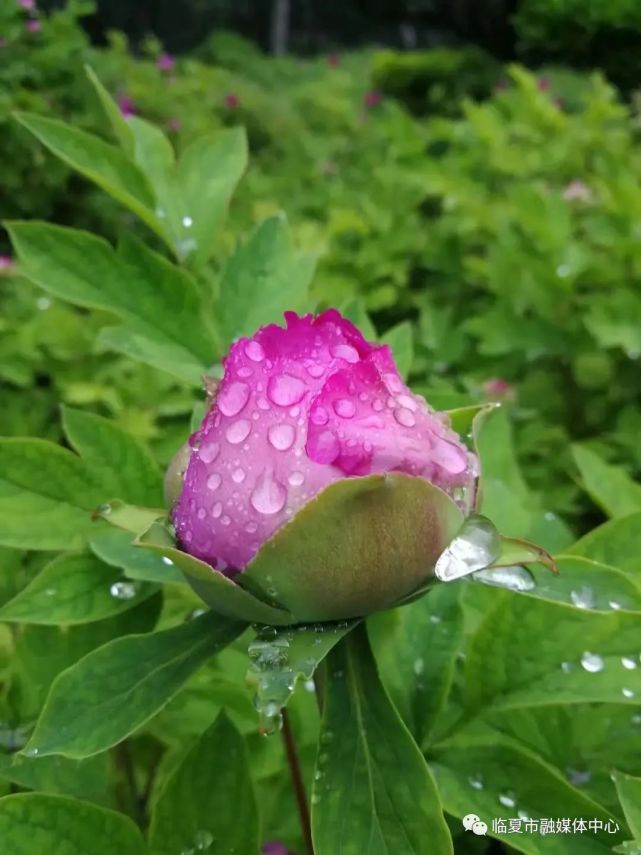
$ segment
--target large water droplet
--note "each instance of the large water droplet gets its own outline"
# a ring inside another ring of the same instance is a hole
[[[118,581],[120,582],[113,583],[110,588],[110,593],[112,597],[122,600],[128,600],[132,599],[136,596],[138,588],[135,582],[123,581]]]
[[[637,668],[637,663],[633,658],[629,657],[622,657],[621,663],[625,669],[631,670]]]
[[[584,669],[585,670],[591,673],[596,673],[602,671],[604,667],[604,660],[600,655],[585,651],[581,658],[581,664]]]
[[[220,486],[222,482],[222,478],[220,474],[216,472],[214,472],[207,478],[206,485],[209,490],[213,491],[217,490]]]
[[[218,409],[226,416],[231,417],[240,413],[247,403],[250,395],[250,388],[247,383],[239,381],[235,381],[225,386],[219,394],[217,400]]]
[[[317,434],[313,434],[308,437],[307,446],[308,455],[315,461],[319,463],[333,463],[338,456],[340,451],[340,444],[337,438],[331,430],[325,430]]]
[[[522,592],[530,591],[536,587],[535,581],[532,575],[526,568],[519,565],[504,567],[488,568],[474,573],[474,580],[498,587],[502,587],[512,590]]]
[[[185,215],[182,219],[182,225],[186,228],[190,228],[193,224],[193,220],[191,216]]]
[[[241,419],[228,426],[225,434],[228,441],[232,444],[240,444],[247,438],[251,430],[251,422],[246,419]]]
[[[382,379],[389,390],[393,393],[398,393],[403,391],[403,385],[400,379],[397,375],[389,373],[384,374]]]
[[[355,404],[350,399],[342,398],[334,401],[333,406],[334,411],[342,418],[352,418],[356,411]]]
[[[275,479],[271,470],[266,469],[258,479],[250,498],[251,505],[258,512],[265,515],[271,515],[279,512],[284,507],[287,496],[287,492],[285,487],[280,482]]]
[[[321,378],[327,369],[327,367],[319,363],[312,363],[307,366],[307,370],[311,377],[315,379]]]
[[[595,594],[592,588],[588,586],[583,586],[577,590],[572,590],[570,595],[572,603],[577,607],[583,609],[591,609],[595,607]]]
[[[272,376],[268,383],[267,395],[273,403],[284,407],[293,405],[299,402],[304,395],[307,389],[306,385],[301,379],[285,373],[286,374]]]
[[[296,435],[295,428],[291,425],[286,423],[272,425],[268,431],[268,442],[276,449],[282,451],[286,451],[293,445]]]
[[[399,424],[406,427],[411,427],[415,426],[416,422],[415,416],[413,414],[410,410],[404,407],[397,407],[394,411],[394,417]]]
[[[354,364],[359,361],[359,353],[353,346],[346,344],[340,344],[331,348],[330,352],[333,357],[337,358],[341,358],[350,363]]]
[[[622,693],[625,698],[629,699],[635,696],[635,691],[629,688],[622,688]]]
[[[212,463],[217,458],[221,448],[217,442],[206,442],[199,447],[198,454],[199,458],[206,464]]]
[[[260,343],[252,340],[245,345],[245,353],[249,359],[257,363],[261,362],[265,356],[264,350]]]
[[[497,558],[500,552],[500,537],[494,525],[486,518],[479,515],[472,515],[465,520],[458,534],[439,558],[435,567],[435,576],[442,581],[451,581],[487,567]]]
[[[304,479],[304,474],[299,471],[295,471],[290,474],[288,478],[289,484],[295,487],[303,485]]]

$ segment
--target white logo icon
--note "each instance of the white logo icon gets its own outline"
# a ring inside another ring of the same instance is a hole
[[[462,823],[466,831],[471,831],[478,836],[482,836],[487,833],[488,827],[486,823],[480,820],[478,816],[474,814],[468,814],[463,818]]]

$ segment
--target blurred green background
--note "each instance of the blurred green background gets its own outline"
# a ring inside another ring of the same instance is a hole
[[[410,384],[438,408],[498,398],[509,410],[525,478],[547,512],[561,517],[579,534],[603,519],[602,509],[589,498],[603,473],[620,478],[622,499],[641,467],[641,143],[641,5],[635,0],[434,0],[325,3],[278,0],[191,0],[179,5],[167,0],[43,3],[7,0],[0,6],[0,218],[37,218],[94,230],[109,238],[142,228],[125,212],[51,156],[10,115],[18,109],[56,117],[106,136],[105,123],[82,68],[89,63],[126,113],[140,115],[169,131],[179,149],[212,128],[244,124],[249,136],[252,164],[234,200],[218,255],[222,261],[237,240],[270,212],[286,210],[297,246],[320,254],[313,292],[319,308],[335,304],[370,332],[390,333],[408,367]],[[19,276],[5,232],[0,234],[0,382],[3,434],[60,438],[59,403],[69,403],[112,417],[168,459],[188,429],[194,389],[104,349],[98,334],[108,318],[48,298]]]

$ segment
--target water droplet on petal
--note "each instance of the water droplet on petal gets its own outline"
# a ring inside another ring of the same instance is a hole
[[[251,377],[253,373],[251,368],[245,366],[241,366],[237,372],[238,376],[242,378],[247,378]]]
[[[315,406],[310,415],[310,419],[312,423],[321,426],[327,424],[329,417],[327,411],[324,407],[320,406]]]
[[[251,428],[251,422],[246,419],[242,419],[229,426],[226,431],[226,439],[232,444],[240,444],[246,439],[250,432]]]
[[[261,514],[268,515],[277,513],[284,507],[287,496],[287,492],[285,487],[280,482],[275,479],[271,470],[267,469],[263,473],[259,478],[251,495],[250,500],[252,507]]]
[[[245,527],[245,531],[249,533],[254,533],[256,532],[258,527],[256,523],[254,522],[249,522]]]
[[[257,399],[257,405],[261,410],[266,411],[270,409],[270,407],[269,402],[263,397],[261,397]]]
[[[238,484],[242,483],[245,479],[246,475],[245,471],[241,468],[236,468],[232,473],[232,480]]]
[[[382,378],[386,385],[389,390],[394,393],[400,393],[403,389],[403,385],[400,379],[397,375],[389,373],[385,373]]]
[[[129,600],[134,598],[137,593],[137,587],[134,582],[120,581],[111,585],[110,590],[111,596],[117,599],[124,600]]]
[[[581,658],[581,664],[584,669],[585,670],[591,673],[596,673],[602,671],[604,667],[604,659],[599,655],[585,651]]]
[[[302,398],[307,390],[307,386],[301,379],[285,373],[286,374],[276,375],[271,377],[268,383],[267,395],[273,403],[284,407],[293,405],[299,402]]]
[[[397,397],[397,401],[400,406],[404,408],[408,409],[412,412],[416,412],[418,408],[416,401],[413,397],[405,394],[402,394]]]
[[[303,484],[304,480],[304,474],[299,471],[294,471],[289,475],[288,480],[291,486],[299,486]]]
[[[205,508],[202,507],[198,509],[197,513],[197,517],[199,520],[203,520],[206,516],[206,512]]]
[[[328,367],[318,363],[313,363],[307,366],[307,370],[311,377],[316,379],[320,378],[324,374]]]
[[[334,401],[333,408],[337,415],[343,418],[352,418],[357,410],[352,400],[344,398]]]
[[[206,464],[213,462],[218,456],[220,449],[218,442],[207,442],[199,447],[198,454],[199,458]]]
[[[411,411],[404,407],[397,407],[394,411],[394,416],[397,422],[403,426],[408,427],[413,427],[416,423],[415,417]]]
[[[435,576],[442,581],[451,581],[487,567],[498,557],[500,550],[500,537],[494,525],[487,518],[477,515],[471,515],[464,522],[458,534],[438,559],[435,568]]]
[[[216,502],[213,507],[211,513],[212,517],[216,519],[221,515],[223,508],[222,502]]]
[[[222,480],[221,474],[214,472],[207,478],[206,485],[209,490],[214,491],[220,487]]]
[[[293,445],[296,434],[295,428],[291,424],[284,423],[282,424],[276,424],[271,426],[268,431],[268,440],[272,447],[281,451],[286,451]]]
[[[223,414],[230,417],[238,414],[246,405],[250,395],[250,387],[245,382],[235,381],[226,386],[219,394],[217,400],[217,407]]]
[[[333,357],[343,359],[348,362],[354,364],[358,362],[360,357],[358,351],[353,346],[346,344],[340,344],[331,348],[330,352]]]
[[[333,463],[339,455],[340,449],[340,445],[336,436],[328,429],[317,434],[313,434],[308,438],[307,447],[308,454],[311,459],[319,463]]]
[[[375,399],[372,404],[372,408],[376,411],[379,412],[383,410],[384,406],[383,402],[379,399]]]
[[[231,520],[229,516],[225,515],[223,515],[220,520],[221,525],[225,526],[229,526],[231,522]]]
[[[264,349],[259,342],[252,340],[245,345],[245,353],[250,360],[259,363],[264,359],[265,355]]]

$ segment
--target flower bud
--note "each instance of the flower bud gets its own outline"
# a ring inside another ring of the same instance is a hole
[[[298,620],[328,620],[361,615],[393,605],[413,593],[433,574],[433,564],[455,534],[463,517],[457,505],[474,492],[475,459],[448,425],[448,418],[434,412],[402,382],[388,346],[367,342],[355,326],[333,309],[314,317],[286,313],[286,328],[272,324],[233,344],[224,362],[224,375],[201,426],[190,440],[190,453],[173,463],[167,478],[169,499],[174,500],[185,470],[181,491],[173,509],[173,521],[181,548],[272,605],[287,609]]]

